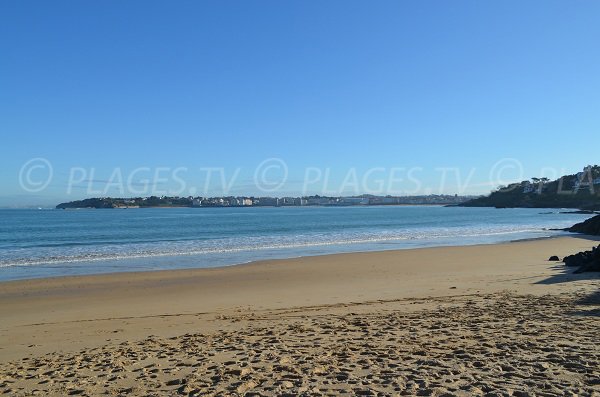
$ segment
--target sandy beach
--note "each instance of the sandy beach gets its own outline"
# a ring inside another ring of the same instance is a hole
[[[600,348],[597,343],[600,312],[597,274],[570,274],[561,263],[546,261],[551,254],[561,256],[592,248],[598,241],[581,236],[488,245],[342,254],[260,262],[224,268],[116,274],[18,281],[0,283],[0,393],[13,396],[46,395],[225,396],[325,395],[524,396],[591,396],[600,394]]]

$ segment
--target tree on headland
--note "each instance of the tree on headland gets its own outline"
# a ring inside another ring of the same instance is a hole
[[[516,207],[537,208],[577,208],[585,210],[600,210],[600,182],[596,182],[600,177],[600,166],[587,166],[582,173],[566,175],[553,181],[545,177],[539,178],[535,177],[528,180],[499,187],[488,195],[471,200],[460,205],[465,206],[512,208]],[[589,174],[586,180],[585,190],[580,188],[581,177],[585,174]],[[533,189],[534,184],[537,188]]]

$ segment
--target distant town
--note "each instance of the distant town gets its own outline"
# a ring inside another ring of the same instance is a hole
[[[158,196],[127,198],[115,198],[107,197],[86,199],[59,204],[55,208],[62,209],[85,208],[126,208],[171,207],[275,207],[302,206],[365,206],[388,205],[459,205],[475,198],[476,196],[442,195],[396,196],[380,196],[366,195],[347,197],[331,197],[315,195],[300,197],[248,197],[244,196],[210,197],[180,197]]]

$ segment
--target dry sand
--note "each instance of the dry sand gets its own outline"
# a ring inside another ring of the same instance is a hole
[[[600,322],[599,276],[594,274],[571,275],[562,265],[546,261],[550,255],[564,255],[591,248],[599,242],[583,237],[560,238],[494,245],[437,248],[334,255],[254,263],[226,268],[86,276],[0,283],[0,393],[13,396],[114,395],[164,396],[245,395],[340,395],[527,396],[600,395],[600,351],[598,333]]]

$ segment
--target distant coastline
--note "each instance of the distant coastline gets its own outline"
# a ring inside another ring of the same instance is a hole
[[[317,196],[289,197],[280,198],[276,197],[231,196],[206,198],[202,197],[182,197],[159,196],[127,198],[115,198],[109,197],[91,198],[57,204],[56,209],[82,209],[86,208],[103,209],[167,208],[188,208],[192,207],[203,208],[226,207],[287,207],[310,206],[382,206],[405,205],[442,205],[455,206],[471,200],[476,196],[440,195],[406,196],[376,196],[368,195],[345,197]]]

